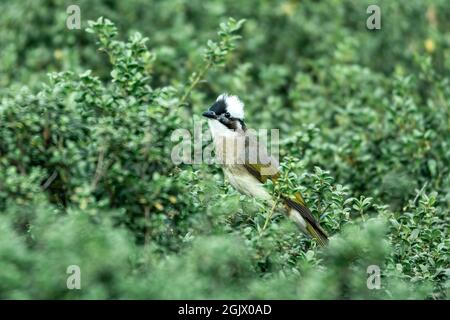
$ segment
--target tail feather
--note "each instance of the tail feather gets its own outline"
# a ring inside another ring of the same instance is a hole
[[[307,224],[307,230],[312,237],[317,240],[318,244],[322,246],[326,246],[328,242],[328,238],[324,232],[318,232],[311,224]],[[322,229],[321,231],[323,231]]]
[[[328,242],[328,236],[319,224],[310,211],[306,206],[306,205],[296,201],[289,198],[285,198],[284,200],[287,207],[294,210],[300,214],[306,225],[301,228],[302,230],[313,238],[316,239],[320,246],[325,246]]]

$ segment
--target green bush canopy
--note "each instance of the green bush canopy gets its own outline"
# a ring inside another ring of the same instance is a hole
[[[379,1],[325,0],[241,1],[165,0],[98,1],[79,0],[82,29],[67,29],[67,7],[75,1],[53,0],[0,1],[0,299],[362,299],[447,299],[449,294],[450,117],[450,1],[444,0]],[[325,249],[301,234],[278,207],[273,213],[264,203],[241,195],[226,182],[218,165],[174,163],[170,155],[176,144],[171,135],[177,129],[193,130],[200,125],[204,134],[203,147],[211,142],[201,113],[223,92],[238,95],[246,105],[246,124],[252,128],[279,128],[282,184],[289,189],[302,192],[311,211],[331,236]],[[366,29],[367,7],[374,3],[381,8],[381,30]],[[80,268],[80,289],[68,287],[72,265]],[[379,270],[380,277],[374,278],[371,270]]]

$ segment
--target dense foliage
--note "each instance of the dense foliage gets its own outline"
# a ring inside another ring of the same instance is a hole
[[[0,4],[0,280],[0,298],[122,298],[262,298],[285,299],[447,299],[449,294],[450,107],[450,3],[446,0],[377,1],[269,1],[133,0],[127,1],[3,0]],[[263,203],[238,194],[224,179],[219,167],[212,165],[173,164],[170,155],[177,142],[170,138],[175,129],[185,128],[193,132],[194,123],[203,125],[205,147],[210,143],[201,113],[221,92],[237,93],[246,104],[247,125],[252,128],[280,128],[283,187],[299,187],[313,213],[332,237],[328,246],[322,249],[304,236],[283,216],[281,208],[273,212]],[[382,30],[370,31],[365,28],[368,4],[378,4],[382,11]],[[80,6],[83,30],[66,29],[66,7],[75,3]],[[82,290],[68,290],[66,283],[69,265],[80,266]],[[381,271],[381,288],[369,290],[367,267],[378,266]]]

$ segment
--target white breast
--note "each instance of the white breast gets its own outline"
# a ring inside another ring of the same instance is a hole
[[[243,135],[229,129],[216,120],[210,119],[208,122],[215,145],[216,157],[219,163],[222,164],[225,176],[233,187],[243,194],[265,200],[270,200],[271,197],[267,190],[263,187],[262,183],[247,171],[243,164],[244,145]]]
[[[243,165],[228,165],[223,167],[224,173],[227,179],[234,188],[243,194],[263,200],[270,201],[272,198],[268,191],[263,187],[263,184],[248,172]]]

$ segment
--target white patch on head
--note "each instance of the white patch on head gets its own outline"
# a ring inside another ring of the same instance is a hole
[[[244,103],[236,96],[230,96],[227,94],[221,94],[217,99],[216,101],[220,100],[224,100],[226,104],[227,108],[227,112],[229,112],[232,117],[243,120],[244,118]]]

